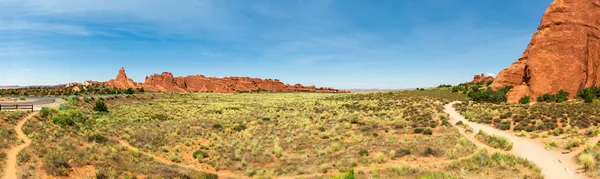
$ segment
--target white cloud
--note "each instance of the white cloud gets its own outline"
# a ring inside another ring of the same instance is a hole
[[[489,72],[485,74],[488,76],[496,77],[496,74],[495,73],[491,73]]]
[[[27,31],[46,32],[63,34],[68,35],[74,35],[87,36],[91,34],[86,28],[79,26],[65,24],[49,23],[43,23],[24,21],[0,21],[0,31],[19,31],[17,32]]]

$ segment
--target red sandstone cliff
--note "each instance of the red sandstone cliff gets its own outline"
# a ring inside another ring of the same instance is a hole
[[[223,93],[248,92],[261,90],[265,91],[280,92],[317,92],[340,93],[346,93],[347,91],[332,89],[334,88],[317,88],[314,86],[304,86],[300,84],[293,85],[285,84],[277,79],[266,79],[243,77],[227,77],[223,78],[207,77],[200,75],[195,75],[183,77],[174,77],[172,73],[168,72],[147,76],[144,83],[136,83],[127,77],[123,68],[122,68],[117,76],[117,80],[112,80],[103,84],[106,86],[122,89],[131,88],[143,88],[148,91],[163,92],[210,92]]]
[[[600,0],[555,0],[544,13],[541,23],[524,53],[518,60],[509,67],[501,71],[492,85],[495,90],[511,84],[516,87],[508,93],[509,102],[517,102],[523,95],[529,95],[534,98],[545,93],[556,93],[562,89],[574,96],[581,87],[600,86]]]

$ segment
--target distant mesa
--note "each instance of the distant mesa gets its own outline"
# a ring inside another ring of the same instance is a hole
[[[511,85],[515,87],[508,94],[508,102],[517,102],[522,96],[529,95],[535,100],[537,96],[547,93],[555,94],[561,89],[569,92],[572,98],[582,88],[596,86],[600,86],[600,0],[555,0],[544,13],[540,25],[534,34],[531,41],[522,56],[510,66],[500,72],[491,87],[496,90],[506,86]]]
[[[495,80],[493,76],[486,76],[486,75],[482,73],[481,75],[475,75],[472,81],[468,83],[484,83],[488,82],[493,81]]]
[[[164,72],[160,74],[154,74],[150,76],[146,76],[144,83],[138,83],[127,77],[126,73],[124,68],[121,68],[116,78],[106,82],[88,82],[93,84],[122,89],[133,88],[131,89],[143,88],[148,91],[159,92],[205,92],[228,93],[262,91],[281,92],[312,92],[335,93],[347,93],[348,91],[334,89],[332,88],[318,88],[314,86],[304,86],[300,84],[290,85],[284,83],[277,79],[265,79],[245,77],[226,77],[222,78],[210,77],[206,77],[202,75],[194,75],[183,77],[174,77],[172,73],[168,72]]]

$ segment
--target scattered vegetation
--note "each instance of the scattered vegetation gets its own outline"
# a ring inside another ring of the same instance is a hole
[[[507,151],[511,150],[513,146],[513,144],[511,141],[504,137],[494,135],[490,135],[481,130],[480,130],[476,136],[475,137],[480,141],[491,147],[501,149]]]

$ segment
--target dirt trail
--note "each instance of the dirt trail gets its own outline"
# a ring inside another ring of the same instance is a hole
[[[39,112],[35,112],[25,117],[18,122],[14,129],[16,132],[18,139],[24,141],[24,143],[20,145],[14,147],[10,149],[7,153],[7,155],[6,166],[4,170],[5,172],[3,178],[4,179],[16,179],[17,177],[17,156],[20,151],[27,147],[31,144],[31,139],[28,138],[22,130],[23,125],[27,122],[27,120],[36,115]]]
[[[219,170],[221,171],[216,171],[208,169],[199,169],[195,167],[191,166],[186,166],[185,164],[177,163],[171,161],[167,159],[142,151],[135,147],[130,145],[127,141],[122,140],[118,140],[118,142],[129,150],[141,153],[144,155],[152,157],[155,160],[161,163],[168,165],[174,165],[182,168],[186,168],[191,169],[198,172],[208,173],[215,174],[219,176],[219,178],[249,178],[249,177],[237,175],[229,171]]]
[[[513,149],[510,151],[515,155],[529,160],[536,164],[541,170],[546,179],[582,179],[587,177],[574,173],[577,167],[572,160],[567,158],[558,152],[546,150],[544,145],[533,140],[518,137],[504,131],[485,125],[467,121],[463,116],[458,113],[452,105],[458,102],[455,102],[445,105],[445,112],[450,115],[450,119],[454,122],[460,121],[472,127],[475,134],[478,130],[482,130],[489,134],[505,137],[513,142]],[[466,137],[471,140],[473,138]],[[472,142],[479,142],[476,140]],[[563,163],[564,160],[567,163]]]

